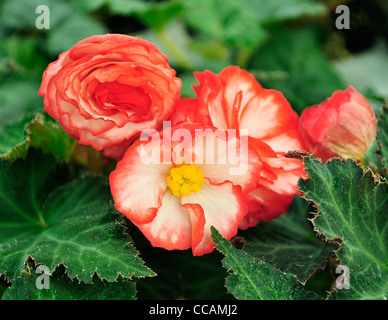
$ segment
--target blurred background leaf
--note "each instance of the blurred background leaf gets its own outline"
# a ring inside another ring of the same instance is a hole
[[[216,74],[230,64],[237,65],[253,73],[263,87],[281,90],[299,114],[308,106],[322,102],[335,91],[352,85],[368,98],[377,114],[388,97],[387,75],[388,71],[388,4],[386,0],[206,0],[0,0],[0,153],[3,154],[26,139],[25,128],[38,113],[44,114],[42,97],[37,95],[43,73],[48,64],[56,60],[59,54],[88,36],[106,33],[119,33],[142,37],[156,44],[169,58],[169,62],[182,80],[182,96],[194,96],[192,85],[196,83],[193,71],[210,70]],[[224,299],[232,297],[224,287],[225,272],[220,262],[222,255],[216,252],[206,257],[194,258],[187,252],[163,252],[166,262],[160,263],[160,249],[139,246],[144,250],[145,258],[160,276],[154,278],[138,280],[139,297],[150,298],[208,298],[214,296],[213,288],[217,288],[217,298]],[[35,127],[35,141],[62,141],[63,134],[45,121],[42,126]],[[350,11],[350,30],[336,30],[335,22],[339,15],[335,13],[336,7],[343,4],[348,6]],[[38,15],[36,9],[38,5],[47,5],[50,10],[50,29],[38,30],[35,25]],[[326,277],[329,272],[322,272],[318,280],[326,283],[321,286],[331,285],[332,277]],[[143,241],[140,235],[133,231],[135,244]],[[0,278],[0,297],[4,289],[4,279]],[[63,144],[65,155],[70,147],[70,141]],[[95,150],[90,163],[98,163]],[[90,149],[83,149],[86,160]],[[375,157],[374,149],[369,153]]]
[[[290,102],[296,111],[300,112],[308,106],[319,103],[331,95],[333,91],[342,89],[344,87],[340,78],[335,72],[333,67],[320,50],[319,44],[315,30],[309,28],[305,28],[298,30],[286,29],[282,28],[277,30],[265,46],[258,50],[252,61],[253,70],[268,71],[276,71],[285,74],[281,77],[270,77],[266,79],[257,79],[266,87],[273,88],[281,91]]]
[[[351,56],[335,63],[335,67],[337,71],[342,77],[346,84],[351,84],[364,93],[370,101],[376,112],[380,110],[381,106],[381,102],[385,100],[388,96],[388,87],[387,83],[388,71],[388,65],[387,61],[388,55],[388,44],[380,40],[374,46],[364,51]]]

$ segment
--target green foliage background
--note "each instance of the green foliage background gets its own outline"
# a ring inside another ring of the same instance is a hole
[[[231,64],[239,66],[251,72],[263,86],[280,90],[299,114],[308,106],[320,103],[335,91],[352,85],[367,97],[380,119],[378,139],[367,155],[367,166],[384,176],[388,152],[387,117],[381,108],[388,95],[388,3],[383,0],[364,1],[310,0],[174,0],[155,1],[134,0],[1,0],[0,5],[0,294],[5,299],[103,299],[115,297],[119,299],[270,299],[383,298],[387,296],[387,265],[386,206],[372,209],[368,195],[356,193],[360,184],[369,189],[375,199],[384,204],[387,196],[384,177],[378,183],[369,176],[363,176],[362,168],[353,162],[335,162],[324,166],[314,159],[305,158],[305,163],[316,176],[316,180],[333,177],[327,186],[327,195],[314,196],[315,187],[307,182],[300,185],[316,207],[297,197],[288,214],[237,235],[241,239],[230,244],[214,230],[214,238],[218,251],[203,257],[193,257],[190,252],[170,252],[152,247],[135,227],[114,211],[105,176],[115,166],[91,148],[79,146],[44,112],[42,98],[37,95],[43,71],[61,53],[88,36],[106,33],[121,33],[142,37],[156,44],[170,59],[170,63],[183,82],[182,96],[193,96],[194,71],[210,70],[216,73]],[[373,280],[355,274],[353,290],[332,291],[338,263],[349,264],[353,276],[361,267],[352,263],[357,258]],[[38,292],[35,288],[35,266],[41,263],[49,265],[56,291]],[[336,30],[335,7],[344,3],[350,8],[350,30]],[[330,219],[345,213],[356,217],[366,211],[372,216],[371,220],[354,218],[345,229],[332,230]],[[50,10],[50,29],[38,30],[35,25],[37,5],[47,5]],[[360,250],[356,245],[377,234],[379,241]],[[348,188],[346,201],[356,201],[349,211],[337,180]],[[370,227],[347,240],[349,229],[356,230],[360,223]],[[321,208],[323,218],[314,220],[314,226],[308,219]],[[92,197],[80,197],[87,189],[103,203],[96,203]],[[73,211],[59,200],[73,197]],[[358,179],[358,185],[343,182],[349,175]],[[344,204],[345,208],[332,209],[333,200]],[[377,221],[382,229],[375,230],[371,221]]]

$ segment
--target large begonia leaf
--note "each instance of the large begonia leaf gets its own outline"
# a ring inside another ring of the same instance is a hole
[[[329,239],[337,240],[342,245],[337,254],[341,262],[338,272],[337,290],[333,293],[332,298],[337,299],[387,299],[388,293],[388,184],[370,170],[366,171],[363,167],[352,160],[342,160],[334,158],[325,164],[311,156],[303,158],[309,179],[299,181],[299,188],[304,194],[306,199],[315,203],[318,212],[313,221],[317,231]]]
[[[88,283],[96,272],[101,279],[113,281],[121,275],[128,278],[151,276],[155,274],[144,265],[125,230],[123,217],[114,210],[109,187],[103,177],[89,176],[64,184],[66,176],[63,166],[58,164],[51,155],[45,155],[31,148],[26,158],[10,162],[0,159],[0,274],[4,273],[10,282],[14,281],[28,258],[34,259],[37,264],[45,264],[51,272],[60,264],[64,264],[67,273],[71,279],[75,278]]]

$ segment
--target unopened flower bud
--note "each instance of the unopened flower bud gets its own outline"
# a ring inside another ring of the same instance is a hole
[[[351,158],[359,160],[363,159],[365,154],[372,144],[376,134],[376,118],[373,110],[366,98],[351,86],[343,91],[336,91],[330,98],[318,105],[305,109],[300,118],[300,132],[304,140],[306,146],[309,152],[320,158],[325,162],[330,158],[337,156],[344,158]]]

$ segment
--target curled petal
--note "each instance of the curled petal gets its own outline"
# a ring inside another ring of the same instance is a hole
[[[216,185],[207,180],[199,192],[193,193],[186,197],[182,197],[181,202],[193,215],[195,211],[202,210],[204,215],[205,223],[203,229],[203,236],[201,240],[196,246],[192,248],[194,255],[202,255],[210,252],[214,250],[215,246],[212,240],[211,235],[210,227],[213,226],[220,232],[223,237],[230,239],[237,233],[239,223],[242,221],[247,211],[247,206],[240,187],[228,182]],[[192,231],[199,234],[196,238],[196,243],[200,237],[202,230]],[[195,214],[200,216],[200,212]]]
[[[159,208],[157,214],[151,222],[142,224],[136,224],[137,226],[151,243],[154,247],[161,247],[168,250],[172,250],[176,249],[183,250],[191,248],[192,244],[192,234],[193,230],[203,230],[198,221],[197,228],[193,229],[191,215],[181,203],[179,198],[172,194],[170,190],[168,189],[163,197],[161,206]],[[195,216],[192,220],[196,220]]]
[[[110,185],[116,209],[122,213],[135,223],[148,223],[154,219],[158,212],[158,208],[162,205],[162,198],[167,189],[166,179],[170,170],[171,166],[164,164],[144,164],[141,154],[145,142],[137,141],[126,153],[124,158],[118,162],[116,169],[110,175]]]

